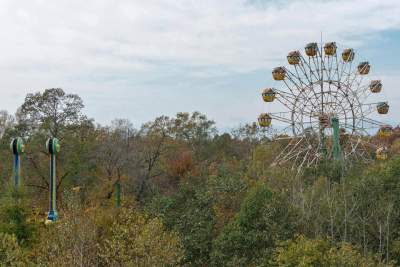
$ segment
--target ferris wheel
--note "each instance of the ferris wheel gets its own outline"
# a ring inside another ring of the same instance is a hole
[[[273,79],[279,83],[279,88],[267,88],[262,91],[262,99],[268,104],[269,112],[261,114],[258,119],[260,126],[269,127],[275,121],[282,125],[281,135],[276,138],[288,140],[285,147],[277,156],[274,162],[275,165],[291,164],[293,168],[300,170],[304,167],[310,167],[317,164],[323,159],[330,159],[339,160],[347,163],[353,160],[364,161],[371,160],[371,147],[375,147],[377,159],[386,159],[386,147],[369,144],[368,137],[373,129],[378,128],[378,136],[384,138],[390,135],[393,131],[392,127],[373,118],[376,114],[383,115],[389,112],[389,103],[384,101],[378,102],[372,100],[381,92],[383,87],[381,80],[367,78],[371,69],[369,62],[363,61],[355,64],[355,51],[350,48],[343,49],[338,56],[338,48],[335,42],[328,42],[323,46],[316,43],[310,43],[305,46],[304,55],[298,51],[292,51],[287,56],[288,67],[281,66],[273,69],[272,74]],[[282,110],[274,113],[271,107],[275,107],[271,102],[278,102]]]

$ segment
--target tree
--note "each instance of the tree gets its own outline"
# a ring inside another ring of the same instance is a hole
[[[393,266],[389,264],[387,265],[379,262],[376,257],[371,256],[363,257],[354,247],[347,243],[343,243],[338,246],[331,246],[327,240],[317,239],[308,239],[303,236],[297,236],[294,240],[283,242],[275,251],[273,264],[267,260],[264,266],[269,266],[273,265],[279,267],[312,267],[316,266],[327,267],[357,267],[361,266],[366,267],[376,267]]]
[[[204,186],[193,181],[192,184],[185,184],[181,186],[177,193],[170,197],[159,196],[154,198],[152,202],[148,205],[147,209],[153,216],[162,218],[164,223],[168,229],[178,232],[182,238],[182,243],[185,249],[185,254],[182,263],[189,266],[210,266],[210,256],[212,249],[212,242],[214,235],[215,216],[213,210],[211,197],[205,190]],[[195,178],[190,179],[195,180]]]
[[[229,163],[224,163],[220,164],[215,172],[209,175],[207,187],[213,199],[213,208],[216,218],[216,225],[217,231],[222,229],[235,215],[240,210],[240,206],[248,189],[248,185],[243,178],[243,174],[238,170],[236,162]]]
[[[81,170],[70,168],[63,163],[68,162],[65,155],[68,150],[68,146],[73,147],[72,142],[62,142],[66,140],[70,141],[73,139],[78,140],[83,137],[76,134],[84,132],[80,129],[93,127],[91,120],[89,120],[82,114],[83,102],[79,95],[65,93],[61,88],[54,88],[50,89],[46,89],[43,93],[39,92],[27,95],[24,102],[18,110],[16,115],[17,121],[14,134],[18,136],[23,136],[29,144],[26,148],[25,158],[28,162],[24,176],[24,180],[27,186],[35,188],[37,193],[41,193],[48,189],[49,185],[47,167],[48,169],[48,156],[44,144],[49,136],[60,138],[63,152],[57,158],[57,192],[61,194],[61,187],[65,180],[73,175],[75,175]],[[42,198],[38,198],[38,201],[46,201],[43,193]],[[61,201],[60,197],[56,200]]]
[[[28,136],[32,134],[32,132],[39,129],[54,137],[62,138],[62,132],[67,125],[75,124],[84,119],[84,117],[81,112],[82,108],[84,107],[82,99],[78,95],[72,94],[67,94],[60,88],[53,88],[51,89],[47,89],[42,93],[38,92],[34,94],[28,94],[26,97],[24,102],[17,112],[18,123],[25,126],[26,133]]]
[[[149,185],[152,179],[159,176],[165,172],[165,171],[161,169],[160,160],[166,149],[166,145],[169,138],[170,119],[165,116],[161,116],[150,122],[143,125],[138,133],[137,157],[139,159],[136,163],[137,167],[136,179],[136,198],[142,205],[148,193]]]
[[[207,117],[199,112],[193,112],[193,114],[182,112],[176,114],[176,118],[172,120],[172,124],[171,131],[175,139],[179,140],[183,140],[189,144],[194,148],[200,148],[200,145],[204,144],[204,142],[210,140],[216,133],[215,122],[207,119]]]
[[[118,119],[113,121],[111,127],[103,127],[98,129],[99,135],[98,133],[97,146],[93,151],[92,156],[106,177],[102,181],[101,187],[105,188],[106,191],[104,195],[105,199],[110,199],[114,192],[116,185],[121,185],[121,178],[129,173],[129,167],[132,166],[132,161],[138,160],[134,157],[133,153],[135,149],[137,132],[133,128],[131,123],[127,120]]]
[[[0,138],[2,138],[6,132],[6,131],[11,129],[14,125],[15,124],[15,120],[14,116],[10,115],[6,110],[0,110]]]
[[[106,266],[161,266],[178,266],[183,256],[183,251],[179,237],[176,233],[166,231],[160,219],[154,218],[150,218],[130,209],[123,208],[118,214],[111,228],[111,233],[109,237],[105,239],[100,248],[100,261]]]
[[[271,192],[265,184],[260,182],[253,187],[248,193],[242,203],[241,208],[234,220],[225,227],[220,235],[214,240],[213,263],[217,266],[246,266],[252,264],[256,265],[260,263],[260,259],[271,257],[274,247],[280,240],[284,240],[291,237],[295,229],[295,214],[291,207],[281,198],[276,194]]]
[[[261,141],[269,140],[272,136],[274,133],[275,135],[274,129],[269,127],[270,128],[260,127],[257,122],[253,122],[253,123],[241,125],[241,126],[233,130],[232,133],[233,136],[238,139],[247,141],[254,145],[254,144],[258,144]]]

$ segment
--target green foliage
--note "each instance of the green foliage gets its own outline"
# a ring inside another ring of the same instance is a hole
[[[313,167],[307,168],[305,170],[304,177],[309,177],[311,176],[316,177],[323,176],[328,177],[331,182],[340,182],[342,177],[343,172],[342,165],[339,161],[322,161],[318,164],[317,168]]]
[[[261,258],[270,256],[274,247],[279,240],[290,238],[294,231],[295,221],[294,213],[284,200],[278,195],[271,192],[265,184],[260,182],[255,185],[249,192],[242,204],[240,210],[234,220],[228,224],[219,236],[214,240],[213,263],[217,266],[233,266],[238,263],[246,265],[257,264]]]
[[[327,240],[317,239],[308,239],[303,236],[298,236],[293,240],[284,242],[275,250],[273,263],[267,261],[265,266],[273,265],[279,267],[312,267],[316,266],[327,267],[365,267],[392,266],[381,263],[375,258],[371,256],[365,257],[360,254],[353,246],[347,243],[343,243],[338,246],[332,246]]]
[[[215,174],[209,175],[207,187],[209,192],[213,199],[213,207],[216,218],[216,225],[217,231],[224,227],[239,210],[243,198],[247,191],[248,187],[246,181],[242,178],[243,174],[238,168],[227,164],[221,164]]]
[[[82,100],[78,95],[72,94],[67,94],[60,88],[50,88],[52,89],[47,89],[42,93],[38,92],[34,94],[28,94],[18,112],[19,125],[23,126],[29,135],[38,130],[43,130],[54,137],[58,137],[62,136],[62,132],[67,125],[75,124],[76,123],[83,118],[81,111],[84,106]]]
[[[100,261],[106,266],[177,266],[180,262],[184,253],[180,240],[177,234],[173,232],[167,232],[164,228],[162,221],[156,218],[152,219],[149,218],[129,209],[121,209],[118,213],[116,219],[111,227],[111,231],[110,236],[106,238],[100,246]]]
[[[190,143],[190,144],[198,146],[207,141],[216,133],[215,122],[207,119],[207,117],[199,112],[193,112],[192,114],[184,112],[177,113],[172,125],[171,130],[175,137],[179,140],[183,140]]]
[[[285,173],[286,171],[291,172],[285,168],[281,169],[278,171],[274,168],[271,167],[271,164],[274,159],[279,153],[280,150],[283,149],[283,144],[276,142],[272,143],[272,142],[257,144],[251,152],[251,160],[248,164],[247,169],[248,167],[248,175],[255,180],[262,178],[273,178],[277,176],[282,175],[287,176]]]
[[[302,236],[298,236],[294,241],[290,241],[282,244],[283,246],[276,249],[274,259],[277,266],[283,266],[292,267],[299,266],[303,267],[314,266],[328,266],[329,260],[326,254],[330,251],[330,243],[324,240],[308,240]]]
[[[3,266],[16,266],[14,267],[30,266],[29,262],[26,260],[26,256],[24,252],[17,242],[17,238],[13,235],[11,235],[4,233],[0,233],[0,265]]]
[[[98,227],[95,222],[95,218],[93,214],[87,213],[79,209],[75,209],[69,212],[65,210],[64,217],[55,223],[49,225],[42,229],[39,241],[32,256],[34,261],[41,266],[95,266],[98,261],[98,247],[97,245],[100,240],[98,234]]]
[[[185,256],[183,260],[184,264],[192,266],[207,266],[210,262],[210,255],[212,247],[212,241],[214,234],[215,217],[212,205],[212,200],[205,190],[200,187],[195,188],[183,185],[180,189],[178,193],[169,198],[163,197],[154,199],[152,205],[148,208],[152,214],[161,217],[168,228],[177,231],[182,239],[182,243],[185,249]]]
[[[32,222],[29,221],[30,210],[28,208],[25,197],[25,193],[22,189],[18,190],[11,187],[1,200],[0,209],[0,232],[9,234],[15,236],[19,244],[23,246],[30,246],[35,237],[36,229],[36,225]]]
[[[109,209],[97,208],[82,210],[79,203],[76,199],[71,198],[64,213],[64,217],[55,223],[47,226],[41,232],[40,239],[32,254],[32,260],[40,266],[177,266],[183,257],[184,252],[178,235],[173,232],[166,231],[161,219],[155,218],[150,218],[131,208]]]

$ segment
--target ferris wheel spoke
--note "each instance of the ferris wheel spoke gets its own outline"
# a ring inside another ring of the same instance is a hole
[[[358,71],[357,70],[353,72],[354,76],[353,79],[350,80],[348,86],[348,88],[353,88],[354,84],[355,81],[358,86],[357,87],[357,90],[360,84],[361,84],[363,79],[363,75],[360,75]],[[354,89],[351,90],[354,92]]]
[[[317,97],[316,93],[314,89],[313,85],[317,80],[318,82],[318,76],[317,78],[310,67],[310,79],[308,75],[307,76],[307,72],[305,69],[303,63],[302,65],[303,60],[305,63],[305,61],[301,56],[300,64],[299,62],[299,67],[298,67],[302,72],[306,78],[309,83],[310,84],[307,84],[303,83],[303,84],[305,88],[303,89],[307,89],[308,92],[312,92],[315,98]],[[313,75],[316,79],[316,81],[314,83],[312,80],[311,75]],[[296,74],[299,76],[300,76],[297,69],[297,65],[295,65]],[[308,96],[309,98],[309,95]]]
[[[289,80],[295,87],[296,91],[300,92],[298,93],[302,93],[304,92],[304,88],[302,88],[294,81],[292,77],[291,78],[289,74],[287,77],[289,79],[286,79],[283,81],[286,86],[290,92],[294,95],[297,95],[293,89],[288,83],[287,80]]]
[[[324,64],[323,72],[324,70],[327,78],[326,80],[330,81],[331,80],[332,64],[331,57],[329,56],[324,56],[323,60]]]
[[[307,79],[310,85],[316,81],[318,81],[321,79],[318,72],[318,77],[315,73],[313,69],[309,63],[307,62],[303,56],[300,56],[299,68]],[[307,69],[308,67],[309,74],[307,74]],[[315,79],[315,81],[313,81],[312,77],[316,78]],[[314,60],[314,57],[313,58]]]
[[[332,68],[332,64],[330,58],[332,57],[324,55],[326,56],[324,56],[322,55],[322,51],[318,50],[319,52],[318,56],[319,55],[321,62],[321,71],[322,77],[326,76],[327,78],[323,80],[328,80],[328,81],[332,80],[331,76]],[[325,76],[324,74],[325,72]]]
[[[341,104],[343,110],[349,111],[354,114],[354,110],[356,106],[357,107],[361,105],[359,102],[359,99],[352,94],[350,94],[346,91],[343,91],[343,89],[338,87],[338,89],[335,94],[336,102]]]
[[[306,74],[302,73],[308,82],[303,81],[303,79],[298,70],[298,69],[302,70],[300,66],[299,68],[297,65],[294,65],[295,73],[295,75],[304,87],[309,87],[310,83],[308,80],[308,76]]]
[[[365,101],[370,97],[372,93],[368,91],[364,91],[364,92],[358,95],[358,100],[359,98],[360,102],[364,102]]]
[[[328,73],[329,71],[328,81],[331,81],[332,80],[333,72],[333,60],[332,56],[329,56],[328,59],[328,67],[329,65]]]
[[[338,81],[340,87],[340,76],[339,65],[342,66],[342,61],[339,61],[337,57],[337,55],[335,55],[335,59],[336,65],[335,69],[336,77],[337,82]]]
[[[341,69],[340,74],[338,79],[339,81],[343,81],[343,76],[346,75],[348,74],[346,73],[350,73],[352,68],[352,64],[353,60],[349,62],[344,62],[343,60],[339,61],[341,62]]]
[[[274,89],[277,93],[278,94],[283,97],[288,98],[290,98],[294,100],[297,97],[294,94],[286,92],[282,90],[276,89]]]
[[[351,130],[352,132],[354,131],[356,133],[363,133],[363,134],[367,133],[366,128],[364,127],[353,126],[352,124],[348,124],[344,123],[345,124],[340,124],[340,126],[341,128]]]
[[[363,104],[362,103],[361,108],[357,114],[357,115],[361,117],[365,117],[375,112],[376,110],[376,106],[380,103],[366,103],[368,104]]]
[[[320,99],[320,98],[316,92],[314,91],[316,90],[312,90],[308,92],[307,97],[307,101],[305,102],[309,101],[311,103],[313,111],[314,110],[319,110],[320,108],[320,103],[319,105]],[[304,103],[304,104],[308,106],[307,103]]]
[[[292,111],[293,109],[292,115],[292,119],[300,120],[304,116],[313,117],[314,115],[314,114],[313,110],[310,110],[305,103],[299,103],[299,105],[297,105],[293,106]]]
[[[279,113],[268,113],[268,114],[273,120],[277,120],[281,122],[288,123],[290,123],[291,125],[292,122],[290,118],[285,118],[284,116],[288,113],[290,112],[281,112]]]
[[[298,118],[295,120],[293,120],[293,118],[284,117],[285,115],[288,116],[288,114],[286,113],[269,113],[268,115],[270,116],[272,120],[275,120],[288,124],[290,128],[291,126],[294,135],[298,135],[302,133],[304,130],[304,128],[303,127],[308,125],[309,123],[307,122],[305,123],[298,120]]]
[[[363,122],[364,125],[367,124],[371,125],[372,127],[369,128],[373,128],[382,127],[386,125],[386,124],[376,120],[370,118],[364,117],[365,118],[360,118],[360,121]],[[367,126],[363,127],[366,128],[367,128]]]
[[[346,76],[342,83],[346,86],[346,89],[351,89],[352,84],[354,81],[359,75],[357,70],[353,70],[349,69],[350,70],[346,73]]]
[[[311,57],[312,59],[312,61],[309,57],[309,63],[310,69],[317,73],[317,75],[318,75],[316,80],[318,81],[322,80],[321,72],[320,67],[322,66],[320,66],[318,57]],[[311,65],[311,60],[312,62],[313,68]]]
[[[303,99],[303,95],[300,95],[296,96],[292,94],[279,90],[275,89],[275,90],[277,94],[277,100],[290,110],[294,107],[296,106],[296,102],[300,100],[301,102],[301,100],[306,101]]]
[[[279,96],[276,98],[278,102],[279,102],[285,106],[286,108],[290,110],[293,105],[294,105],[293,102],[288,99],[288,98],[281,95],[277,95]]]
[[[317,53],[317,56],[309,57],[309,61],[308,66],[310,68],[310,72],[316,72],[317,74],[318,75],[316,80],[319,81],[323,80],[322,73],[322,65],[320,61],[319,53]],[[304,60],[305,62],[307,61],[305,60]],[[312,65],[311,63],[312,61]]]
[[[299,92],[296,96],[296,94],[285,80],[284,82],[286,86],[293,95],[295,95],[295,99],[294,106],[296,106],[298,102],[310,102],[311,106],[312,104],[312,109],[313,109],[317,108],[317,104],[318,100],[311,98],[310,98],[305,90],[299,91]]]
[[[361,101],[362,100],[366,100],[372,93],[370,89],[370,87],[371,86],[363,84],[365,85],[360,85],[358,89],[355,92],[355,93]]]
[[[310,89],[311,89],[308,84],[305,83],[301,78],[301,77],[293,73],[288,69],[286,67],[286,72],[288,80],[295,86],[298,91],[298,92],[303,93],[305,92],[307,88]],[[284,82],[291,91],[293,92],[293,91],[289,85],[287,84],[285,79]]]
[[[356,80],[354,85],[353,86],[353,93],[354,97],[360,99],[358,100],[363,101],[367,99],[363,97],[367,94],[368,94],[368,90],[366,90],[370,87],[364,84],[363,83],[363,76],[362,76],[357,80]]]
[[[382,126],[385,125],[385,124],[379,121],[369,118],[360,118],[363,120],[372,124],[374,124],[378,126]]]
[[[338,66],[338,62],[337,53],[335,53],[335,55],[331,58],[332,62],[331,69],[332,67],[332,71],[331,80],[336,79],[338,80],[338,72],[339,74]]]
[[[299,92],[299,98],[306,98],[305,101],[309,100],[312,104],[313,105],[313,109],[315,109],[319,106],[318,104],[319,100],[317,95],[312,84],[313,84],[311,80],[306,76],[308,81],[311,83],[307,84],[299,77],[298,72],[296,67],[296,70],[297,76],[288,70],[288,77],[291,82],[295,85]],[[295,81],[295,79],[299,80],[304,87],[300,87]],[[293,91],[287,83],[285,83],[286,85],[292,93],[294,93]],[[310,93],[312,93],[313,97],[310,97]],[[305,75],[307,74],[304,70]]]
[[[360,83],[356,89],[354,91],[358,96],[361,93],[367,92],[371,92],[370,89],[370,88],[369,84],[362,84]]]

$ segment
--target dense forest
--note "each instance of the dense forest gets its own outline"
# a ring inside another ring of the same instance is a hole
[[[83,114],[84,103],[80,97],[57,88],[27,95],[14,116],[3,110],[0,115],[0,172],[2,179],[0,210],[0,266],[350,266],[400,266],[400,142],[396,132],[390,141],[389,159],[365,164],[353,161],[344,171],[330,162],[321,162],[317,169],[307,169],[300,175],[285,166],[271,167],[272,160],[284,146],[285,142],[273,141],[274,130],[260,128],[255,122],[239,126],[230,133],[218,133],[215,122],[198,112],[177,114],[173,117],[162,116],[146,123],[136,130],[128,120],[116,119],[109,126],[100,125]],[[49,194],[49,158],[45,146],[46,139],[52,135],[61,141],[61,150],[57,158],[57,202],[59,217],[57,222],[45,225]],[[22,137],[26,147],[21,159],[22,175],[22,186],[16,189],[12,184],[12,155],[9,142],[15,137]],[[117,184],[121,189],[121,205],[117,205],[116,192]]]

